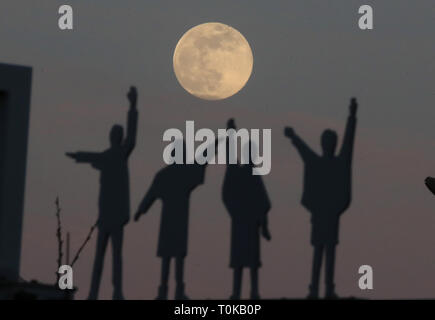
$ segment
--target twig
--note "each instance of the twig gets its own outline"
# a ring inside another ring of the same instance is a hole
[[[70,259],[70,234],[71,233],[67,232],[66,243],[66,265],[69,265]]]
[[[62,263],[63,254],[62,250],[63,246],[62,235],[61,223],[60,216],[61,209],[59,203],[59,198],[57,195],[55,202],[56,210],[57,226],[57,230],[56,235],[58,243],[58,257],[57,261],[58,265],[58,271]],[[57,280],[59,280],[59,275],[57,271],[56,272]]]
[[[85,240],[81,246],[78,250],[70,266],[72,267],[78,259],[80,254],[84,248],[91,238],[93,232],[96,227],[98,222],[97,221],[91,228]]]

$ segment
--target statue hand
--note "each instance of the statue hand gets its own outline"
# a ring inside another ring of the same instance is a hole
[[[136,223],[139,219],[141,215],[141,212],[138,211],[135,215],[134,217],[134,221],[136,221]]]
[[[77,160],[77,156],[76,153],[70,152],[66,152],[65,154],[66,156],[71,158],[75,160]]]
[[[285,127],[284,131],[284,135],[289,138],[290,138],[294,137],[295,133],[293,129],[294,128],[289,127]]]
[[[263,227],[262,230],[262,236],[268,241],[272,240],[271,239],[271,235],[269,230],[268,227]]]
[[[129,91],[127,95],[127,97],[131,105],[136,106],[137,100],[137,96],[138,96],[136,87],[135,86],[131,86]]]
[[[356,98],[352,98],[351,101],[349,109],[350,107],[350,114],[351,116],[355,116],[357,112],[358,104]]]
[[[236,129],[236,127],[235,120],[232,118],[228,120],[227,123],[227,129]]]

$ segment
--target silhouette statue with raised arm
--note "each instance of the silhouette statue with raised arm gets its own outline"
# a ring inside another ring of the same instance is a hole
[[[326,293],[325,297],[331,299],[337,298],[335,291],[334,279],[335,251],[338,243],[339,221],[340,215],[349,207],[351,202],[352,158],[356,124],[357,102],[353,97],[350,104],[350,114],[348,118],[341,150],[336,157],[335,153],[337,142],[337,134],[333,131],[328,129],[323,132],[321,139],[321,144],[323,151],[322,155],[317,154],[289,127],[285,127],[285,136],[289,137],[304,161],[304,186],[301,204],[311,213],[311,243],[314,248],[312,275],[308,298],[313,299],[318,298],[319,280],[323,254],[326,251],[326,262],[325,273]]]
[[[90,292],[88,298],[92,300],[97,299],[102,272],[105,252],[109,238],[111,238],[113,259],[113,266],[112,279],[114,288],[113,295],[113,299],[123,299],[122,282],[122,257],[123,227],[128,222],[130,213],[128,159],[135,146],[136,140],[138,112],[136,107],[137,101],[137,92],[135,87],[131,87],[127,95],[130,104],[130,108],[128,112],[127,131],[126,139],[123,139],[123,127],[115,123],[110,132],[110,147],[104,151],[100,152],[85,152],[67,153],[66,155],[74,159],[79,163],[89,163],[94,168],[100,171],[99,215],[97,223],[98,231],[95,259],[93,268]]]
[[[196,163],[192,164],[187,164],[183,161],[184,164],[172,164],[165,167],[156,174],[150,187],[139,206],[135,216],[135,221],[138,221],[141,215],[146,213],[157,199],[162,200],[162,212],[158,244],[157,255],[162,259],[161,274],[161,283],[158,290],[157,300],[166,300],[168,295],[168,283],[171,258],[175,258],[176,265],[175,276],[176,283],[175,300],[185,300],[189,299],[185,293],[184,274],[184,260],[187,255],[188,228],[190,195],[196,187],[204,183],[205,170],[208,163],[201,165]],[[176,140],[174,144],[182,144],[183,156],[186,160],[186,147],[184,141],[180,140]],[[174,147],[173,153],[178,148]],[[217,147],[218,140],[215,143]],[[205,155],[207,148],[204,152]]]
[[[233,291],[230,299],[239,301],[241,294],[242,276],[243,268],[249,268],[251,279],[251,293],[250,298],[255,300],[260,299],[258,281],[258,270],[261,266],[260,253],[260,229],[262,236],[269,241],[271,237],[268,227],[268,220],[267,215],[271,206],[265,186],[260,175],[253,175],[252,170],[253,164],[251,159],[248,164],[229,164],[228,139],[227,140],[227,164],[222,191],[222,196],[224,204],[231,218],[231,241],[230,268],[233,268]],[[257,146],[251,141],[242,146],[248,154],[255,155]],[[235,129],[236,127],[233,119],[229,119],[227,126],[228,129]]]

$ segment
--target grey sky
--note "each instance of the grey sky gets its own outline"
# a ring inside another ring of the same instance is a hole
[[[34,68],[21,274],[24,278],[53,281],[56,255],[54,199],[59,194],[63,208],[64,226],[72,232],[73,249],[78,247],[97,215],[98,174],[88,166],[75,164],[64,156],[65,151],[102,150],[108,146],[108,131],[114,122],[125,125],[127,108],[126,92],[131,84],[137,85],[139,92],[139,129],[137,147],[130,160],[131,202],[134,211],[158,169],[162,167],[163,131],[172,127],[184,128],[185,120],[194,120],[197,127],[224,128],[227,118],[234,116],[239,127],[272,128],[272,171],[265,181],[273,207],[270,216],[271,242],[262,244],[261,294],[265,297],[303,297],[307,293],[311,264],[312,249],[309,243],[309,214],[299,204],[302,187],[302,165],[295,150],[281,133],[284,125],[291,125],[314,149],[319,150],[320,133],[327,127],[335,128],[341,137],[348,110],[349,97],[356,95],[360,103],[355,151],[353,205],[342,218],[337,263],[337,290],[339,294],[377,298],[434,297],[435,243],[435,198],[424,189],[423,178],[435,172],[435,149],[433,120],[435,116],[435,69],[433,32],[435,28],[435,7],[432,0],[335,1],[114,1],[70,1],[75,13],[75,29],[71,32],[60,31],[57,27],[59,1],[6,0],[0,3],[0,62],[29,65]],[[190,95],[179,86],[172,69],[172,54],[178,39],[192,26],[213,21],[225,23],[239,30],[249,42],[254,56],[253,74],[244,89],[230,99],[221,101],[202,101]],[[220,192],[224,167],[210,166],[206,174],[206,183],[193,194],[186,276],[187,291],[194,298],[226,298],[230,295],[231,281],[229,262],[229,218],[221,202]],[[160,262],[156,255],[160,205],[156,205],[138,224],[129,224],[126,229],[124,260],[125,294],[127,298],[154,298],[159,280]],[[87,296],[95,237],[77,264],[75,278],[81,299]],[[375,274],[375,290],[363,293],[357,288],[358,265],[372,264]],[[357,29],[358,7],[363,4],[373,4],[375,29],[369,32]],[[111,298],[111,258],[109,250],[102,286],[102,298]]]

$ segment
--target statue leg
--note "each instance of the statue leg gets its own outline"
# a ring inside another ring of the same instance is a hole
[[[175,299],[178,300],[187,300],[188,298],[185,293],[185,285],[183,281],[184,277],[184,257],[177,257],[176,260],[176,288]]]
[[[326,298],[332,299],[337,298],[335,291],[334,279],[335,261],[336,248],[335,244],[331,244],[326,246],[326,263],[325,274],[326,294]]]
[[[311,283],[309,288],[309,292],[308,299],[317,299],[318,297],[319,283],[320,273],[322,262],[323,252],[324,246],[319,244],[314,246],[314,252],[312,270]]]
[[[101,230],[98,230],[98,234],[97,241],[95,258],[93,268],[90,292],[88,298],[90,300],[95,300],[98,298],[98,294],[103,268],[104,257],[107,245],[109,234]]]
[[[242,267],[235,267],[233,273],[233,292],[230,298],[232,300],[240,300],[241,291],[242,277],[242,271],[243,271]]]
[[[251,285],[251,299],[254,300],[258,300],[260,299],[259,292],[259,286],[258,281],[259,283],[258,276],[258,267],[252,267],[251,269],[250,267]]]
[[[158,290],[158,295],[155,300],[167,300],[168,288],[168,284],[169,274],[171,257],[162,257],[161,276],[161,283]]]
[[[112,248],[113,261],[112,280],[114,288],[113,297],[114,300],[124,300],[122,289],[122,255],[123,233],[123,226],[111,234]]]

